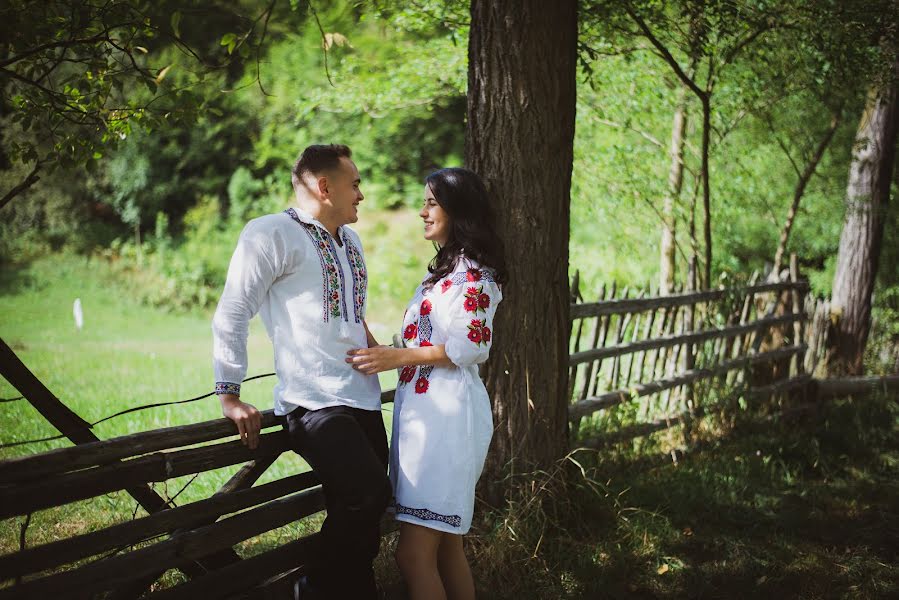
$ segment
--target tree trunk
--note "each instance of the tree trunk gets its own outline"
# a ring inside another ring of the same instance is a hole
[[[676,223],[675,206],[679,200],[683,182],[684,160],[685,134],[687,119],[686,90],[682,85],[679,89],[678,101],[673,120],[672,134],[670,152],[671,164],[669,172],[668,187],[662,208],[663,226],[661,244],[660,276],[659,291],[660,295],[668,295],[674,287],[676,267]]]
[[[892,81],[869,94],[856,137],[850,167],[846,198],[846,214],[840,240],[831,306],[832,313],[835,317],[830,344],[831,350],[828,371],[832,374],[861,375],[863,370],[862,360],[870,327],[871,301],[880,254],[885,214],[889,198],[899,115],[899,86],[896,79],[899,74],[899,62],[895,62]]]
[[[466,133],[466,165],[483,177],[495,204],[500,234],[505,242],[510,274],[495,324],[496,336],[483,374],[493,402],[495,431],[482,482],[484,497],[497,507],[509,490],[509,474],[549,467],[567,450],[567,352],[569,324],[568,244],[576,88],[577,14],[574,0],[547,3],[536,0],[472,0],[469,47],[468,114]]]
[[[710,193],[709,168],[709,156],[711,121],[711,107],[710,94],[707,90],[706,94],[701,98],[703,115],[702,134],[702,163],[701,170],[703,193],[703,206],[704,220],[703,225],[705,260],[703,275],[703,280],[700,284],[700,289],[710,289],[712,285],[711,276],[711,269],[713,253],[711,230]]]
[[[798,209],[801,200],[808,182],[814,173],[832,139],[840,121],[840,112],[835,112],[832,117],[830,125],[811,158],[807,162],[804,170],[799,176],[794,192],[793,200],[781,233],[779,242],[774,259],[774,264],[769,278],[773,280],[779,277],[780,272],[792,228]]]

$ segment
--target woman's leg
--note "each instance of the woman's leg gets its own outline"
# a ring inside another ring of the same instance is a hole
[[[438,550],[437,559],[438,570],[446,592],[447,600],[474,600],[475,596],[474,583],[468,562],[463,549],[463,536],[445,533],[442,537]]]
[[[395,555],[397,564],[407,585],[410,600],[446,600],[446,595],[437,566],[437,555],[443,533],[435,530],[401,521],[399,539]]]

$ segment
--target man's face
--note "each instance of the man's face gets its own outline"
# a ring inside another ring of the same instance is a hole
[[[364,198],[360,188],[360,175],[356,166],[349,158],[341,157],[339,167],[327,176],[327,197],[332,207],[334,220],[340,224],[355,223],[358,219],[358,205]]]

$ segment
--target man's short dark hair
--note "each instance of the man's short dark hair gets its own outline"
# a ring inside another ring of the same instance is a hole
[[[328,144],[326,145],[310,145],[301,153],[292,170],[292,183],[295,188],[301,183],[306,175],[320,175],[325,171],[329,171],[338,168],[341,157],[351,158],[352,153],[348,145]]]

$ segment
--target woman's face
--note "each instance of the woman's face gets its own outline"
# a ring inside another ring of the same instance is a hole
[[[423,207],[420,213],[424,223],[424,238],[441,246],[445,245],[449,237],[451,229],[451,220],[449,216],[437,202],[429,186],[425,184],[424,200]]]

